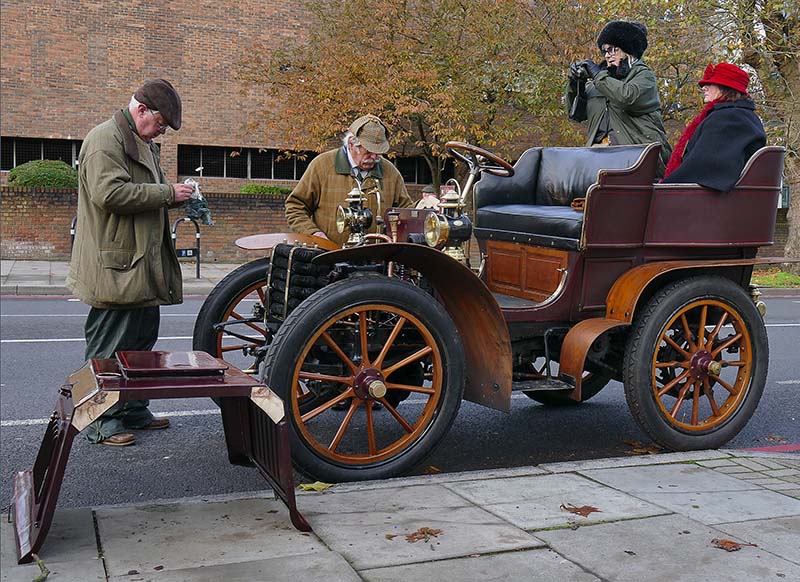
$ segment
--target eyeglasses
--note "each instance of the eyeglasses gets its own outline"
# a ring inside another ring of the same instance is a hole
[[[618,47],[612,46],[608,46],[606,47],[602,47],[601,49],[601,53],[605,56],[609,56],[615,54],[619,49]]]
[[[159,122],[156,118],[157,127],[158,125],[158,130],[163,133],[164,133],[168,130],[169,126],[170,125]],[[148,109],[148,111],[154,118],[155,120],[155,114],[160,112],[156,110]]]

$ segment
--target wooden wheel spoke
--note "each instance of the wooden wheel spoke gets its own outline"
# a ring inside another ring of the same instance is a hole
[[[668,335],[664,334],[663,339],[671,346],[687,359],[691,358],[689,352],[684,349]]]
[[[386,385],[387,389],[392,389],[405,390],[411,392],[433,395],[436,393],[436,389],[423,386],[401,384],[395,383],[391,383],[387,382]]]
[[[700,322],[698,328],[698,335],[696,345],[699,349],[705,346],[704,341],[705,327],[707,319],[708,305],[703,305],[701,312],[701,317]]]
[[[387,368],[383,372],[384,377],[388,377],[392,373],[397,370],[424,357],[432,352],[431,346],[425,346],[425,347],[410,355],[402,360]]]
[[[725,367],[742,367],[748,365],[749,362],[738,360],[740,361],[731,361],[721,360],[722,366]]]
[[[305,423],[334,406],[336,404],[350,397],[354,397],[355,394],[352,388],[348,388],[347,390],[316,408],[301,416],[301,421]]]
[[[311,372],[299,371],[299,379],[311,380],[315,380],[339,383],[350,385],[354,382],[354,376],[343,377]]]
[[[719,377],[715,375],[710,375],[710,378],[727,390],[730,394],[735,395],[739,392],[735,390],[735,389],[726,382]]]
[[[265,306],[267,302],[266,301],[266,295],[265,291],[266,287],[265,286],[261,286],[256,289],[256,293],[257,293],[262,306]]]
[[[668,392],[675,386],[682,381],[688,376],[690,372],[688,369],[681,373],[681,374],[671,381],[662,387],[662,389],[657,392],[659,398],[666,394]]]
[[[413,428],[397,411],[385,398],[381,398],[380,400],[384,406],[403,428],[407,433],[413,432]]]
[[[361,363],[362,367],[370,365],[368,350],[367,316],[367,311],[359,312],[359,331],[361,355]]]
[[[240,350],[244,349],[245,347],[249,347],[248,344],[238,344],[234,345],[224,346],[220,349],[222,353]]]
[[[339,445],[354,415],[356,410],[360,405],[362,401],[357,398],[353,398],[349,409],[336,434],[329,445],[329,449],[331,452],[335,452]]]
[[[680,317],[681,322],[683,327],[686,340],[687,341],[692,352],[696,351],[697,347],[692,338],[691,330],[685,313],[682,313]]]
[[[321,337],[325,342],[334,352],[351,370],[355,374],[358,370],[358,368],[339,346],[327,332],[323,332]]]
[[[713,342],[722,327],[726,322],[728,318],[728,313],[724,312],[721,317],[719,321],[715,327],[709,335],[705,347],[706,349],[713,344]]]
[[[373,417],[373,407],[372,402],[368,402],[365,407],[366,413],[366,426],[368,443],[369,453],[371,455],[375,455],[377,450],[374,430]]]
[[[711,353],[714,358],[723,350],[727,348],[738,341],[738,340],[742,338],[742,333],[738,333],[712,351]]]
[[[673,368],[677,367],[684,368],[689,365],[689,361],[671,361],[667,362],[657,362],[654,367],[659,369],[663,368]]]
[[[256,325],[255,323],[246,320],[247,318],[241,315],[234,311],[230,312],[230,317],[239,321],[241,321],[248,327],[256,331],[262,335],[266,336],[266,330],[264,327]]]
[[[699,421],[699,403],[700,387],[695,380],[693,391],[692,406],[692,411],[691,422],[693,425],[697,425]]]
[[[715,416],[719,416],[719,408],[713,396],[710,383],[707,377],[703,381],[704,393],[708,400],[713,412]]]
[[[395,325],[376,359],[373,363],[374,367],[379,368],[381,367],[385,358],[394,342],[408,319],[401,316]]]
[[[690,386],[694,385],[694,382],[686,382],[681,388],[678,397],[675,402],[671,411],[670,414],[673,418],[676,418],[678,412],[685,399],[685,395],[688,390]]]

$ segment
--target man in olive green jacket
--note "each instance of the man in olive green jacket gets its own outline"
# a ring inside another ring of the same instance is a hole
[[[178,93],[167,80],[157,79],[145,83],[133,96],[128,107],[90,131],[84,140],[79,156],[78,222],[67,285],[81,301],[91,306],[85,326],[86,344],[85,359],[110,358],[119,350],[151,350],[157,339],[160,320],[159,305],[182,303],[182,280],[180,267],[172,245],[167,208],[185,202],[194,191],[191,185],[166,183],[159,162],[158,148],[151,141],[171,127],[176,130],[181,127],[181,102]],[[90,442],[118,446],[132,445],[136,439],[129,429],[157,429],[169,427],[168,418],[154,418],[147,407],[148,401],[135,400],[116,405],[85,429]]]
[[[336,228],[336,211],[340,205],[347,206],[345,199],[350,191],[369,176],[378,182],[378,192],[369,192],[365,207],[370,209],[375,217],[380,216],[388,207],[409,207],[414,204],[407,192],[402,176],[393,164],[380,156],[389,150],[388,131],[379,118],[373,115],[366,115],[353,122],[343,139],[343,146],[320,155],[313,160],[285,203],[286,218],[289,225],[295,232],[327,238],[341,245],[347,241],[349,232],[339,233]],[[373,221],[370,232],[378,232],[377,221]]]
[[[654,143],[661,143],[659,176],[663,175],[671,150],[665,131],[661,114],[661,105],[655,75],[642,59],[642,55],[647,47],[647,30],[640,22],[612,21],[605,26],[598,37],[597,44],[604,57],[604,62],[598,66],[590,58],[574,64],[570,69],[566,100],[567,109],[571,120],[588,123],[587,146],[598,145],[624,145]]]

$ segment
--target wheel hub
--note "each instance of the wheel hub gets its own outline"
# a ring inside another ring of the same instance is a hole
[[[707,378],[709,374],[718,375],[721,370],[721,363],[713,358],[712,354],[706,350],[700,350],[692,356],[690,363],[690,373],[693,378],[701,380]]]
[[[356,376],[353,384],[353,388],[357,396],[364,400],[377,400],[385,396],[387,390],[384,377],[376,368],[364,368]]]

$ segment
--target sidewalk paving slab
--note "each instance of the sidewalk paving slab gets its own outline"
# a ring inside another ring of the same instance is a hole
[[[727,522],[786,517],[800,514],[800,501],[781,494],[763,489],[751,481],[740,480],[707,468],[690,465],[677,464],[642,467],[636,468],[606,469],[582,472],[585,476],[677,513],[682,514],[707,525]]]
[[[571,582],[599,582],[599,578],[587,572],[549,549],[537,549],[489,555],[474,554],[474,556],[385,568],[364,570],[359,573],[366,582],[453,581],[486,582],[504,582],[516,580],[533,580]]]
[[[447,487],[481,507],[516,526],[526,530],[535,530],[570,525],[639,518],[667,514],[667,510],[597,483],[578,475],[560,474],[487,481],[477,481],[457,483]],[[591,506],[600,510],[584,518],[563,510],[561,505],[571,505],[576,507]]]
[[[447,508],[431,508],[418,510],[338,513],[306,515],[316,534],[333,550],[338,552],[357,570],[370,569],[473,555],[543,547],[542,541],[524,531],[477,507],[451,507]],[[410,543],[405,536],[418,532],[421,528],[440,531],[435,537]],[[388,488],[385,499],[391,499],[395,491]]]
[[[263,581],[276,582],[311,582],[315,581],[336,582],[362,582],[361,578],[340,555],[329,551],[310,553],[259,560],[182,569],[169,571],[163,570],[155,572],[140,572],[132,575],[112,576],[108,582],[259,582]]]
[[[757,547],[747,546],[736,552],[728,552],[712,546],[712,539],[729,539],[728,535],[717,529],[701,524],[682,515],[670,515],[643,519],[581,527],[576,530],[562,529],[536,533],[553,549],[569,560],[602,578],[616,582],[666,582],[707,580],[733,582],[752,582],[758,580],[800,580],[800,566]],[[748,539],[736,540],[740,542],[749,543]]]
[[[243,499],[238,501],[181,503],[112,508],[100,508],[96,510],[98,530],[109,576],[121,576],[132,570],[153,573],[158,566],[164,572],[328,551],[316,536],[299,532],[290,523],[286,509],[280,502],[261,499]]]
[[[44,546],[39,556],[51,573],[47,579],[51,582],[80,582],[105,581],[106,577],[102,560],[98,557],[98,552],[92,510],[87,508],[57,510]],[[29,582],[42,573],[37,563],[18,565],[17,560],[14,526],[4,514],[0,528],[0,550],[2,554],[0,576],[1,582]]]
[[[742,522],[716,524],[715,528],[737,538],[746,540],[750,543],[755,543],[760,548],[794,563],[800,566],[800,516],[793,516],[784,518],[746,521]]]

